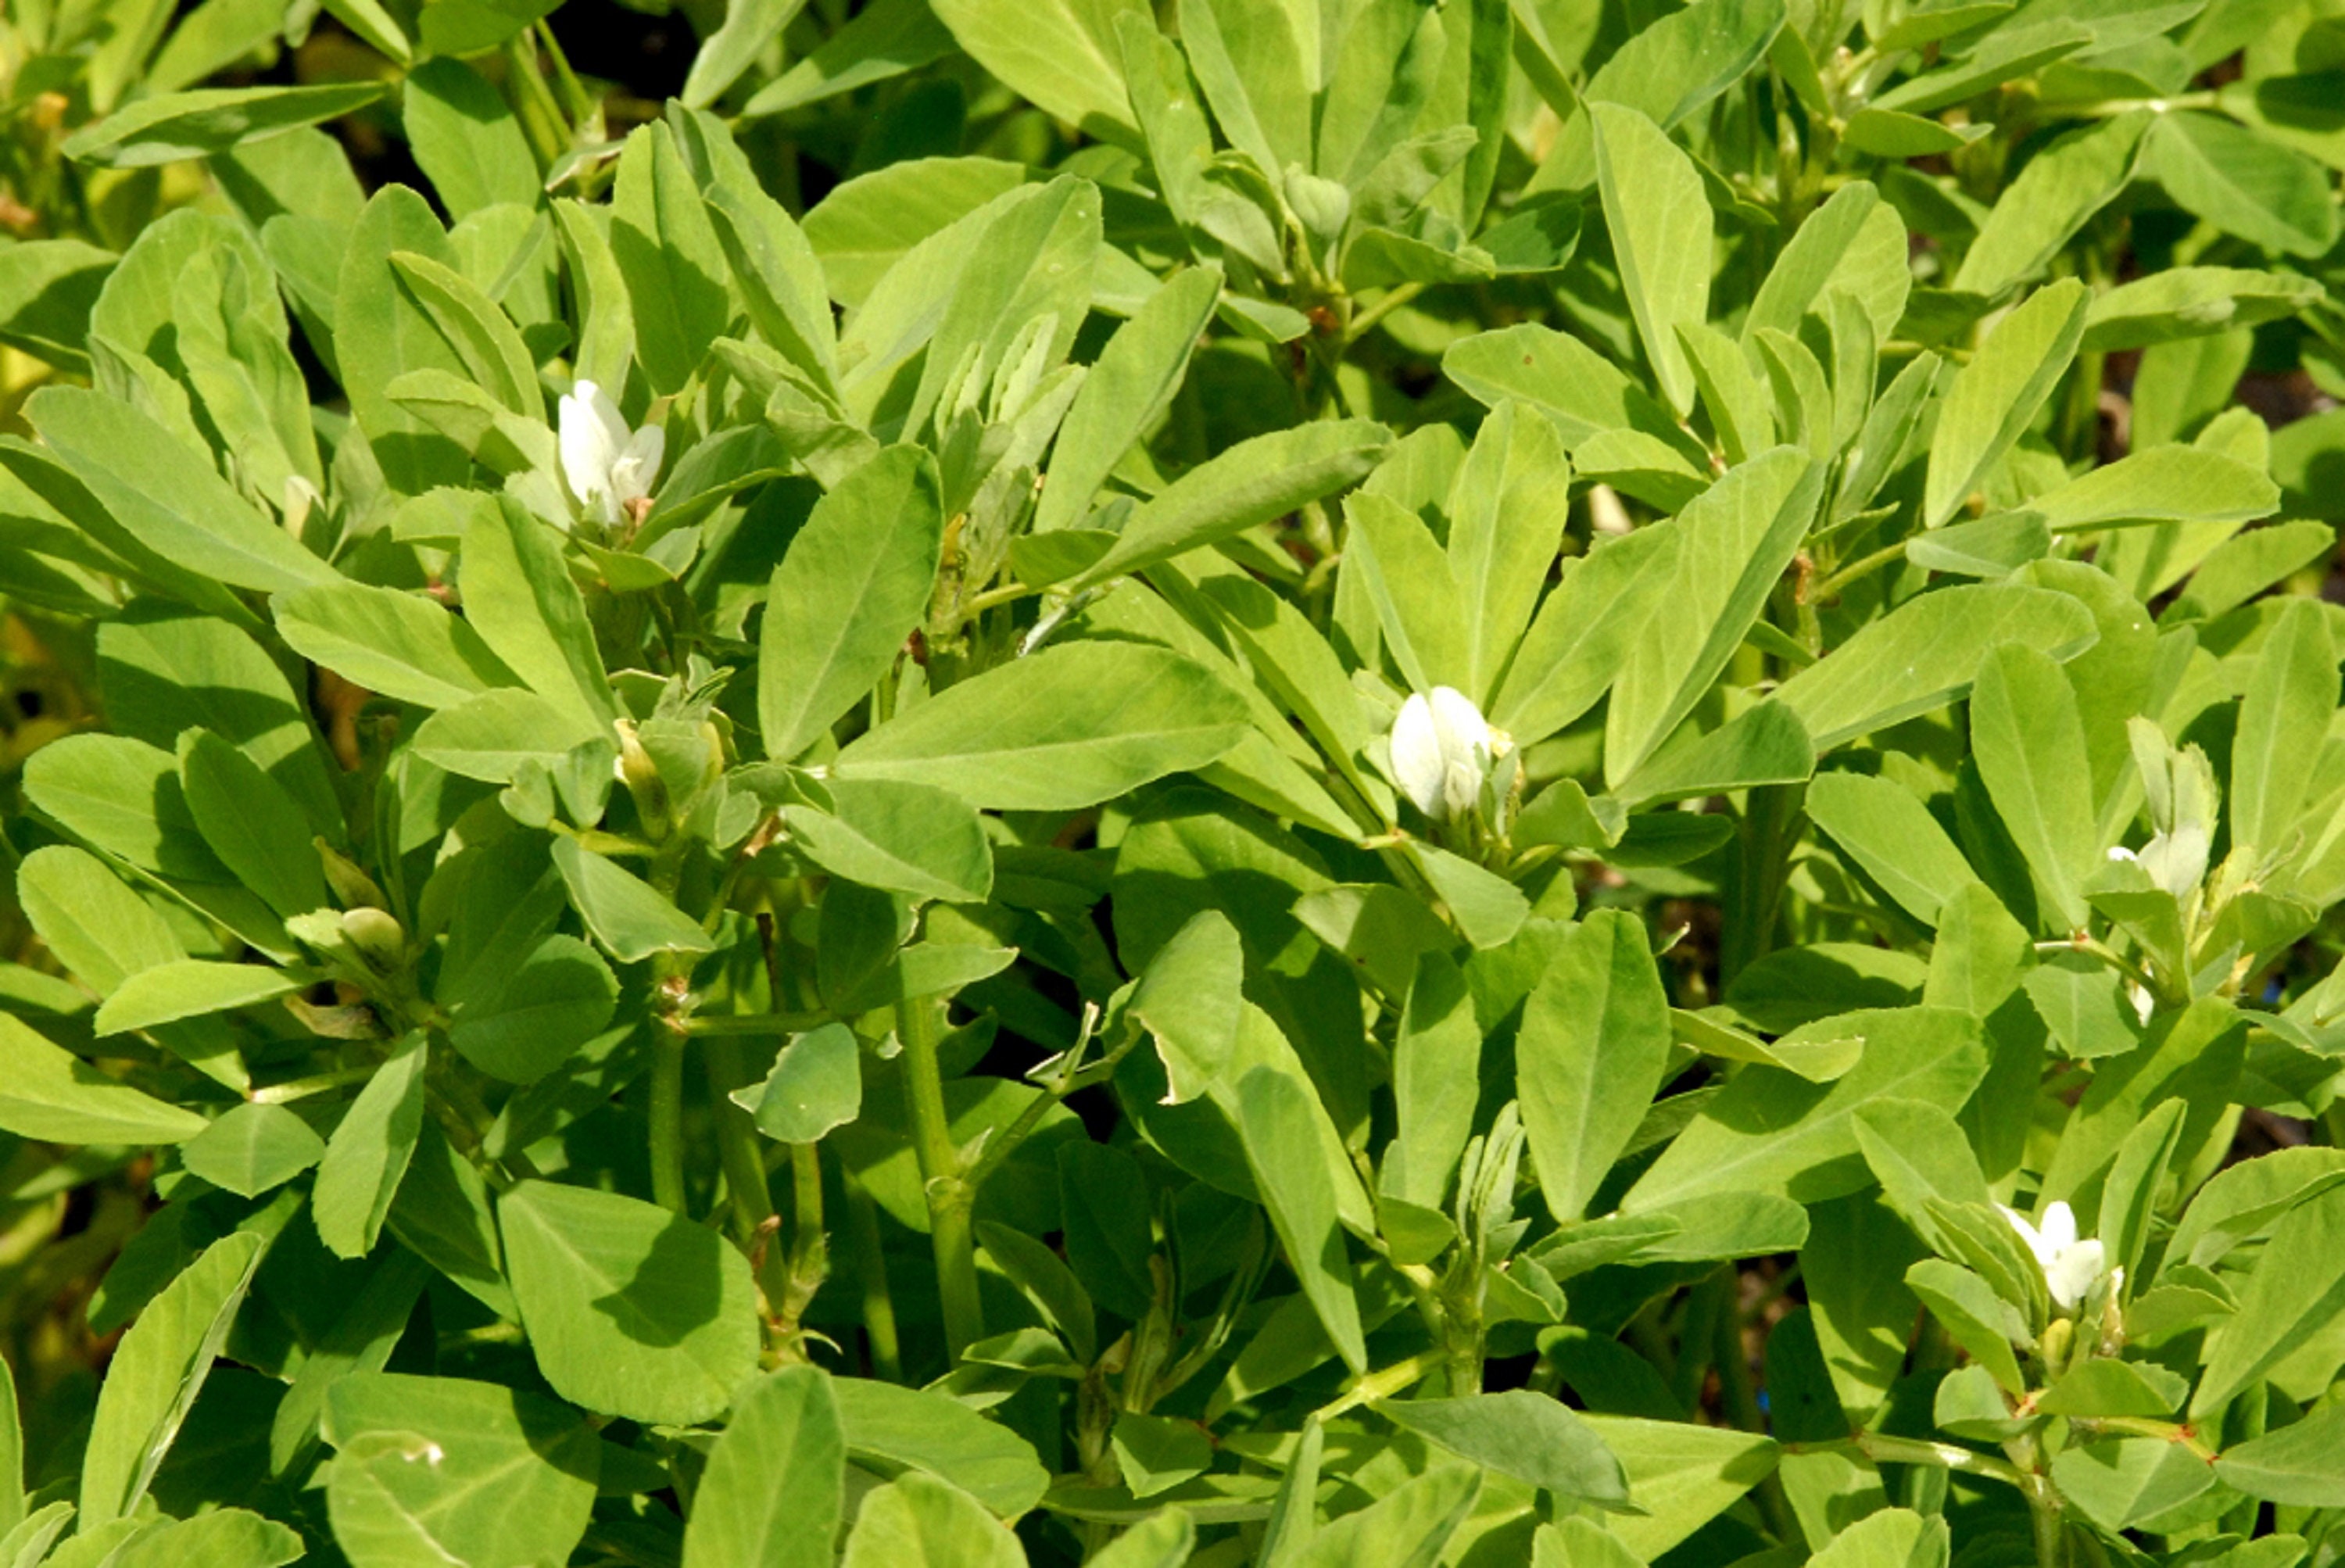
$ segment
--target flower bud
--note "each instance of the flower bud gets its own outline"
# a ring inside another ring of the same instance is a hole
[[[403,929],[396,919],[380,909],[361,908],[344,911],[340,921],[342,934],[361,961],[377,972],[388,975],[402,968],[406,959],[406,940]]]
[[[624,719],[614,721],[620,751],[614,771],[634,798],[647,835],[655,840],[665,838],[672,814],[668,789],[655,759],[644,746],[634,722]]]
[[[1446,820],[1470,815],[1477,807],[1496,760],[1512,749],[1509,737],[1490,728],[1475,703],[1452,687],[1436,687],[1428,694],[1413,694],[1402,707],[1391,731],[1390,750],[1394,779],[1407,797],[1429,818]]]
[[[381,909],[386,901],[385,895],[370,876],[355,862],[334,849],[323,837],[320,836],[313,840],[320,856],[330,888],[337,901],[346,909],[366,908]]]

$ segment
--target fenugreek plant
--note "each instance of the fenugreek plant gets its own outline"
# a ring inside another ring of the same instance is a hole
[[[2345,30],[2319,0],[691,0],[663,18],[523,0],[18,0],[0,27],[0,666],[10,698],[0,759],[0,1567],[939,1568],[2318,1565],[2345,1561],[2345,628],[2322,592],[2343,515]]]

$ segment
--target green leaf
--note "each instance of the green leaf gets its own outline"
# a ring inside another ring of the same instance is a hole
[[[506,1321],[517,1320],[518,1313],[503,1275],[501,1245],[484,1183],[472,1161],[457,1152],[435,1125],[427,1124],[385,1223],[403,1248],[423,1259]],[[498,1129],[509,1136],[510,1119]]]
[[[2027,503],[2032,511],[2041,514],[2051,532],[2061,533],[2163,521],[2235,524],[2268,515],[2280,506],[2280,490],[2259,469],[2217,452],[2173,445],[2154,448],[2101,466]]]
[[[1833,771],[1818,774],[1809,784],[1805,804],[1810,818],[1855,865],[1874,881],[1898,905],[1926,924],[1935,926],[1943,905],[1975,878],[1966,860],[1925,806],[1908,790],[1886,779],[1854,772]]]
[[[2309,158],[2218,115],[2194,111],[2162,114],[2145,148],[2145,166],[2179,206],[2217,228],[2268,249],[2301,257],[2321,256],[2336,242],[2340,226],[2329,173]]]
[[[0,1360],[0,1542],[11,1539],[25,1519],[24,1443],[20,1404],[13,1373]]]
[[[2328,1329],[2345,1308],[2345,1188],[2331,1187],[2296,1206],[2273,1230],[2259,1266],[2239,1292],[2239,1310],[2211,1333],[2205,1355],[2205,1369],[2188,1410],[2194,1422],[2208,1418],[2269,1374],[2285,1357]]]
[[[1815,769],[1815,752],[1798,719],[1782,705],[1761,704],[1703,736],[1681,730],[1679,738],[1650,758],[1615,792],[1618,799],[1629,807],[1713,795],[1771,784],[1795,784],[1806,781]]]
[[[949,1479],[956,1489],[1002,1519],[1015,1518],[1034,1506],[1047,1487],[1049,1478],[1030,1446],[1016,1433],[942,1394],[859,1379],[839,1379],[832,1383],[848,1456],[861,1466],[886,1473],[904,1471]]]
[[[817,1368],[785,1368],[749,1385],[740,1392],[694,1496],[684,1541],[684,1568],[828,1568],[843,1503],[845,1441],[830,1378]]]
[[[236,1106],[211,1123],[208,1128],[181,1148],[181,1162],[192,1175],[244,1197],[254,1197],[289,1180],[319,1163],[325,1152],[325,1142],[297,1115],[283,1105],[249,1103]]]
[[[313,829],[339,842],[344,833],[341,806],[306,706],[298,700],[276,662],[250,636],[223,621],[150,603],[138,605],[100,627],[97,665],[112,728],[168,750],[186,728],[198,725],[233,742],[301,805]]]
[[[2136,348],[2232,331],[2295,314],[2320,298],[2309,280],[2290,274],[2229,268],[2176,267],[2154,272],[2099,294],[2089,310],[2082,346],[2087,352]]]
[[[534,693],[573,718],[585,732],[609,738],[608,727],[618,713],[582,595],[563,557],[558,535],[506,494],[496,504],[472,508],[466,516],[461,557],[467,621],[484,642]]]
[[[211,1245],[149,1303],[118,1345],[109,1363],[91,1423],[78,1492],[79,1532],[86,1535],[137,1511],[198,1396],[223,1346],[263,1253],[261,1236],[238,1231]]]
[[[279,915],[288,917],[327,906],[330,898],[318,851],[310,840],[310,826],[299,804],[243,751],[206,729],[189,729],[180,736],[179,758],[184,794],[189,809],[210,848],[234,877]]]
[[[715,944],[710,935],[652,887],[605,857],[582,847],[575,839],[565,836],[554,839],[551,852],[573,901],[591,932],[622,963],[636,962],[659,952],[695,953],[710,952]]]
[[[1629,1492],[1620,1464],[1583,1420],[1553,1398],[1524,1390],[1467,1397],[1386,1402],[1378,1408],[1387,1419],[1474,1463],[1567,1499],[1615,1503],[1628,1502]]]
[[[1967,1013],[1936,1006],[1852,1013],[1833,1021],[1834,1031],[1863,1037],[1864,1052],[1855,1067],[1829,1085],[1810,1083],[1790,1073],[1761,1066],[1744,1067],[1670,1145],[1622,1200],[1622,1209],[1634,1214],[1731,1191],[1776,1192],[1807,1204],[1857,1190],[1870,1181],[1856,1136],[1855,1118],[1866,1105],[1886,1099],[1913,1099],[1951,1107],[1962,1105],[1985,1074],[1986,1063],[1978,1021]]]
[[[1820,753],[1884,727],[1944,706],[1964,695],[1987,651],[2001,646],[2018,645],[2056,658],[2068,658],[2090,646],[2097,632],[2090,611],[2072,596],[2046,589],[1996,584],[1956,585],[1924,594],[1861,628],[1841,647],[1783,682],[1774,697],[1799,715]]]
[[[462,361],[471,380],[500,407],[533,423],[544,419],[544,403],[537,375],[535,360],[505,311],[454,267],[417,252],[394,249],[388,259],[408,297],[420,306]]]
[[[619,997],[619,984],[607,966],[585,943],[567,935],[548,935],[510,968],[486,977],[484,985],[462,994],[451,1009],[448,1040],[465,1059],[492,1076],[513,1084],[530,1084],[550,1074],[610,1023]]]
[[[0,311],[0,340],[71,373],[88,374],[90,367],[86,348],[92,308],[117,260],[112,253],[77,239],[20,241],[0,252],[0,299],[8,301]]]
[[[785,209],[758,188],[744,188],[729,176],[711,187],[707,194],[709,215],[757,332],[813,381],[818,392],[832,394],[837,379],[836,329],[831,318],[820,264],[805,235]]]
[[[1881,1183],[1884,1200],[1925,1239],[1938,1233],[1928,1206],[1933,1199],[1953,1204],[1987,1205],[1992,1199],[1977,1159],[1959,1123],[1942,1107],[1918,1101],[1888,1098],[1863,1107],[1857,1114],[1853,1132],[1869,1167]]]
[[[2000,321],[1956,376],[1946,392],[1930,449],[1923,515],[1925,525],[1934,528],[1950,520],[1983,484],[1988,473],[2024,433],[2074,358],[2084,330],[2089,296],[2081,282],[2066,278],[2039,290]]]
[[[455,269],[461,262],[422,197],[402,185],[387,185],[375,193],[349,235],[341,258],[332,306],[336,352],[353,417],[371,445],[384,479],[399,494],[416,496],[440,484],[461,485],[468,481],[472,463],[463,450],[391,400],[389,386],[407,372],[431,369],[466,379],[466,365],[427,313],[407,292],[390,260],[393,252],[415,252]]]
[[[419,758],[456,776],[500,784],[512,783],[522,767],[533,763],[552,769],[574,748],[596,738],[595,732],[569,713],[529,690],[503,688],[482,693],[432,715],[417,728],[411,746]]]
[[[497,1204],[512,1287],[540,1369],[559,1394],[590,1410],[643,1421],[684,1424],[708,1420],[726,1407],[737,1384],[756,1369],[758,1340],[754,1287],[746,1258],[719,1235],[645,1202],[624,1196],[530,1180],[505,1192]]]
[[[1125,324],[1120,327],[1086,373],[1056,437],[1047,480],[1031,527],[1037,532],[1078,526],[1084,522],[1094,496],[1115,466],[1161,416],[1182,384],[1195,349],[1219,298],[1223,274],[1208,265],[1182,271],[1156,290]]]
[[[731,1098],[752,1115],[760,1132],[780,1143],[812,1145],[836,1127],[853,1121],[860,1113],[862,1093],[860,1048],[851,1030],[834,1022],[793,1038],[777,1054],[773,1067],[760,1085],[733,1091]]]
[[[411,1320],[430,1278],[430,1267],[413,1254],[391,1249],[303,1359],[279,1402],[269,1429],[269,1461],[272,1474],[298,1473],[302,1463],[314,1456],[330,1395],[350,1382],[352,1376],[379,1372],[387,1362]]]
[[[1684,547],[1685,530],[1656,525],[1603,543],[1588,556],[1568,559],[1562,581],[1546,596],[1494,698],[1490,720],[1526,747],[1561,729],[1591,708],[1619,675],[1622,660],[1658,601],[1678,581],[1678,553]]]
[[[979,817],[960,797],[932,786],[898,780],[837,779],[827,781],[830,809],[802,804],[787,805],[782,810],[796,846],[824,870],[868,886],[948,902],[980,902],[988,897],[995,881],[992,854]]]
[[[312,1194],[311,1206],[319,1237],[334,1255],[352,1259],[371,1253],[412,1156],[423,1119],[429,1039],[419,1033],[378,1068],[349,1108],[328,1143]]]
[[[1525,1135],[1548,1209],[1559,1222],[1577,1219],[1637,1130],[1660,1084],[1672,1044],[1667,1005],[1641,920],[1620,911],[1597,911],[1571,931],[1526,1004],[1517,1044],[1517,1070]]]
[[[845,306],[859,309],[869,300],[877,287],[918,246],[1026,183],[1030,177],[1024,165],[989,158],[928,158],[904,160],[843,182],[807,214],[803,228],[821,263],[834,298]]]
[[[1586,96],[1593,103],[1623,105],[1642,112],[1665,130],[1674,127],[1745,76],[1766,52],[1784,23],[1785,8],[1778,0],[1698,0],[1682,10],[1663,14],[1635,31],[1589,81]]]
[[[1149,1416],[1128,1411],[1117,1415],[1111,1435],[1111,1449],[1126,1488],[1135,1499],[1147,1500],[1196,1478],[1212,1467],[1214,1451],[1212,1441],[1197,1424],[1178,1419]]]
[[[129,889],[95,856],[71,846],[49,845],[32,851],[19,866],[16,878],[17,901],[49,952],[88,988],[101,994],[112,993],[129,974],[184,957],[184,951],[156,908]]]
[[[1318,422],[1241,441],[1183,475],[1132,512],[1105,554],[1065,585],[1071,592],[1131,574],[1223,539],[1346,488],[1365,478],[1387,450],[1389,432],[1381,424],[1357,419]]]
[[[377,83],[349,83],[325,86],[198,89],[146,98],[90,122],[66,138],[60,150],[75,160],[110,168],[137,168],[197,158],[349,114],[381,98],[385,88]]]
[[[2091,774],[2076,692],[2057,663],[2036,649],[2008,644],[1993,650],[1981,661],[1970,704],[1971,734],[1978,770],[2003,823],[2025,858],[2046,911],[2062,932],[2082,931],[2088,921],[2084,888],[2102,861],[2091,794]]]
[[[1136,140],[1116,39],[1115,18],[1135,10],[1135,0],[1111,0],[1087,5],[1072,0],[1041,0],[1039,6],[1012,0],[932,0],[933,9],[962,47],[987,70],[1048,113],[1098,139],[1129,146]]]
[[[2299,1420],[2226,1450],[2215,1462],[2215,1476],[2223,1484],[2249,1495],[2285,1505],[2320,1508],[2345,1506],[2345,1404],[2332,1401],[2320,1406]]]
[[[881,0],[862,9],[817,47],[756,92],[742,108],[741,118],[750,120],[782,114],[933,63],[955,50],[953,36],[936,17],[926,0]]]
[[[462,61],[443,56],[421,63],[406,76],[402,89],[402,123],[412,154],[452,217],[456,218],[502,202],[534,208],[542,198],[540,172],[513,110],[485,78]]]
[[[827,735],[831,726],[891,669],[908,635],[923,623],[934,588],[944,524],[935,462],[920,448],[899,445],[884,450],[819,500],[775,572],[763,623],[758,669],[758,715],[768,757],[791,760]]]
[[[519,684],[468,622],[421,596],[371,585],[340,583],[277,595],[270,605],[279,633],[297,653],[361,687],[396,700],[432,708],[452,707],[493,687]]]
[[[1611,1518],[1609,1527],[1639,1559],[1650,1561],[1687,1537],[1772,1473],[1779,1457],[1775,1443],[1761,1435],[1682,1422],[1591,1415],[1585,1421],[1619,1461],[1628,1477],[1629,1496],[1643,1513]]]
[[[916,1470],[874,1490],[863,1497],[841,1561],[842,1568],[1023,1568],[1028,1557],[1014,1535],[961,1489]]]
[[[695,109],[706,109],[757,62],[757,57],[803,7],[805,0],[727,0],[723,24],[706,36],[695,58],[679,97],[683,103]]]
[[[1624,291],[1650,364],[1669,402],[1683,416],[1694,408],[1694,375],[1676,331],[1680,324],[1702,322],[1708,304],[1713,235],[1711,210],[1699,172],[1651,119],[1636,110],[1597,102],[1589,106],[1599,190]]]
[[[2144,135],[2157,117],[2148,110],[2136,108],[2066,134],[2035,153],[2004,189],[1953,280],[1952,288],[1990,297],[2040,270],[2093,215],[2115,198],[2130,179]]]
[[[1614,683],[1606,721],[1605,779],[1616,788],[1655,752],[1700,700],[1751,625],[1805,536],[1821,495],[1824,470],[1793,449],[1780,446],[1730,473],[1666,525],[1680,533],[1673,580],[1638,629]]]
[[[674,393],[696,372],[716,338],[725,331],[731,315],[726,260],[702,197],[665,122],[656,120],[632,132],[619,160],[609,240],[631,302],[640,362],[655,393]]]
[[[2306,738],[2326,732],[2339,696],[2338,659],[2326,616],[2312,600],[2288,600],[2256,658],[2240,708],[2231,759],[2228,817],[2234,846],[2252,846],[2268,855],[2283,847],[2312,781],[2318,749]]]
[[[1568,446],[1575,448],[1603,432],[1632,430],[1665,442],[1681,441],[1672,414],[1609,360],[1576,338],[1544,326],[1526,323],[1459,339],[1442,353],[1444,374],[1477,399],[1491,407],[1510,397],[1537,408],[1557,425]]]
[[[1828,1545],[1808,1560],[1818,1568],[1924,1568],[1946,1561],[1948,1554],[1948,1525],[1942,1517],[1926,1517],[1907,1508],[1891,1508],[1863,1517],[1839,1532]]]
[[[1340,1568],[1346,1564],[1367,1563],[1403,1564],[1416,1568],[1434,1563],[1472,1511],[1481,1487],[1481,1475],[1471,1466],[1444,1465],[1413,1477],[1367,1506],[1343,1515],[1319,1529],[1290,1561],[1300,1568]]]
[[[338,1451],[328,1475],[326,1504],[337,1543],[357,1568],[416,1568],[452,1562],[517,1563],[563,1561],[584,1535],[594,1497],[601,1444],[574,1413],[544,1399],[487,1382],[360,1370],[342,1377],[329,1392],[322,1428]]]
[[[239,587],[271,592],[340,580],[333,570],[249,504],[201,456],[146,412],[93,390],[49,385],[28,399],[24,412],[53,452],[120,524],[175,565]],[[137,463],[122,463],[121,453],[138,453]]]
[[[2065,1448],[2053,1461],[2052,1481],[2069,1507],[2088,1520],[2113,1532],[2171,1512],[2215,1485],[2214,1469],[2180,1444],[2160,1439],[2106,1438]]]
[[[1064,1250],[1071,1268],[1096,1304],[1133,1321],[1144,1320],[1156,1297],[1151,1268],[1152,1204],[1146,1181],[1136,1160],[1123,1150],[1079,1139],[1056,1151]]]
[[[833,771],[846,779],[898,779],[950,789],[980,809],[1055,810],[1090,806],[1172,772],[1202,768],[1226,754],[1244,735],[1248,714],[1242,699],[1203,667],[1160,647],[1094,641],[1052,647],[965,680],[867,733],[841,752]]]
[[[99,1036],[117,1034],[263,1003],[300,989],[299,979],[265,965],[192,960],[176,960],[141,970],[125,980],[99,1008],[94,1023]]]
[[[1890,338],[1903,311],[1911,282],[1906,231],[1894,209],[1881,200],[1872,182],[1858,180],[1842,187],[1795,229],[1752,300],[1741,339],[1746,346],[1755,344],[1759,332],[1770,329],[1798,338],[1802,319],[1836,288],[1859,299],[1873,322],[1877,341]]]
[[[1339,1226],[1335,1186],[1324,1162],[1327,1158],[1304,1097],[1308,1092],[1291,1077],[1266,1066],[1253,1068],[1234,1087],[1237,1128],[1250,1170],[1289,1261],[1323,1328],[1347,1366],[1358,1374],[1366,1370],[1367,1359],[1352,1276]]]
[[[208,1123],[196,1113],[159,1101],[95,1069],[10,1015],[0,1013],[0,1128],[21,1137],[53,1143],[141,1145],[184,1143],[207,1130]]]
[[[1456,963],[1441,952],[1418,953],[1393,1049],[1393,1086],[1398,1126],[1396,1137],[1386,1147],[1380,1174],[1381,1190],[1393,1196],[1436,1211],[1448,1196],[1451,1180],[1471,1133],[1479,1084],[1480,1036],[1467,981]]]
[[[214,1509],[185,1521],[158,1522],[105,1559],[108,1568],[279,1568],[301,1559],[308,1550],[302,1537],[289,1526],[244,1509],[227,1507]]]

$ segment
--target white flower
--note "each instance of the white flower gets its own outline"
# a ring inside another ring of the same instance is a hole
[[[1395,781],[1428,818],[1444,819],[1470,813],[1477,805],[1494,761],[1512,748],[1505,733],[1492,729],[1473,702],[1453,687],[1436,687],[1428,694],[1414,694],[1403,704],[1390,735],[1390,753]]]
[[[2104,1272],[2105,1250],[2100,1239],[2078,1239],[2076,1217],[2066,1201],[2056,1201],[2046,1209],[2040,1231],[2017,1212],[2004,1207],[2001,1211],[2026,1243],[2042,1268],[2053,1299],[2064,1309],[2076,1308]]]
[[[659,425],[648,425],[631,433],[618,409],[594,382],[582,379],[559,402],[558,442],[561,463],[568,486],[588,513],[606,526],[617,525],[634,504],[646,499],[664,456],[665,433]]]

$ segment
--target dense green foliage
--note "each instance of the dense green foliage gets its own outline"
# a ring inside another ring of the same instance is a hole
[[[0,756],[0,1568],[1159,1565],[1937,1568],[2345,1561],[2345,731],[2337,718],[2345,625],[2320,595],[2344,508],[2344,10],[2316,0],[696,0],[659,17],[574,0],[10,0],[0,44],[0,578],[9,728]]]

